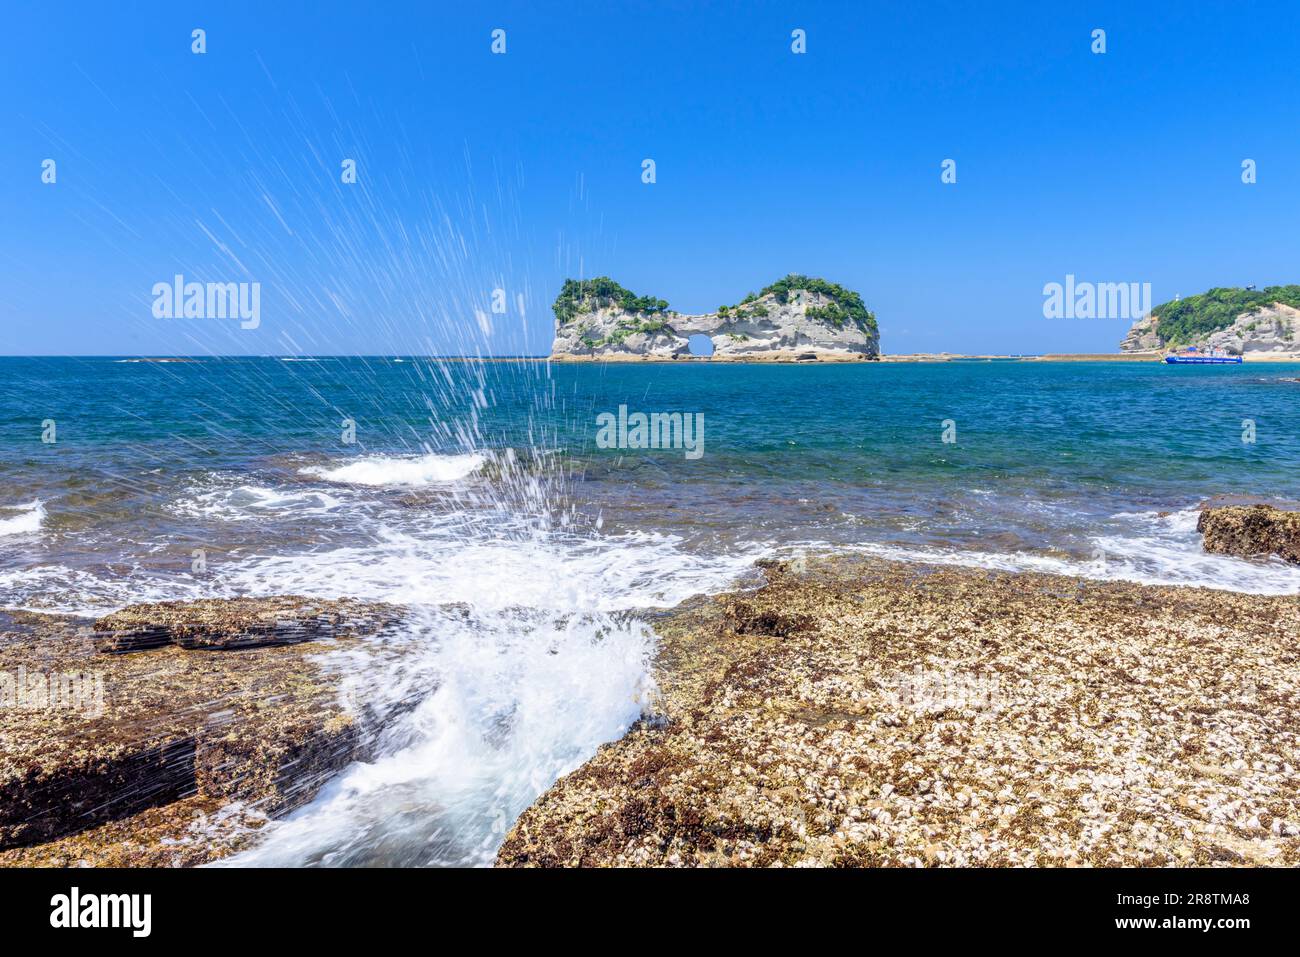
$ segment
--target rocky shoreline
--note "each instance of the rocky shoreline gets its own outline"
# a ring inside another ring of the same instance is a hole
[[[1300,598],[827,556],[761,563],[763,585],[644,614],[658,633],[655,704],[636,726],[544,792],[513,826],[498,853],[498,866],[1289,865],[1300,863],[1300,649]],[[325,782],[354,761],[370,759],[377,736],[433,688],[415,685],[391,697],[349,694],[335,651],[364,672],[383,674],[408,645],[385,641],[411,621],[408,609],[367,602],[281,596],[135,605],[97,620],[0,611],[0,866],[190,866],[210,862],[256,843],[260,827],[310,801]],[[1264,506],[1206,505],[1200,523],[1206,551],[1300,561],[1300,514]]]
[[[1300,862],[1300,657],[1294,644],[1300,615],[1297,599],[865,560],[824,559],[769,565],[767,583],[756,591],[696,601],[655,623],[662,641],[655,673],[662,692],[657,713],[548,790],[515,824],[499,852],[498,866],[558,866],[1293,865]]]
[[[25,613],[0,613],[0,673],[9,678],[5,696],[18,698],[0,710],[0,866],[168,866],[200,864],[240,848],[262,824],[310,801],[324,782],[352,761],[367,757],[376,734],[402,709],[401,701],[381,709],[345,706],[338,672],[328,667],[326,651],[356,648],[381,637],[402,619],[403,609],[349,600],[325,601],[292,597],[141,604],[95,621]]]

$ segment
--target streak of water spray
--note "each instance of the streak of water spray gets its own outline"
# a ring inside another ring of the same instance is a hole
[[[128,341],[167,342],[158,351],[199,361],[140,369],[182,414],[162,434],[138,394],[113,395],[107,407],[130,437],[96,462],[94,482],[129,505],[142,530],[137,541],[87,546],[57,588],[84,612],[149,599],[271,594],[344,595],[401,603],[410,610],[404,630],[349,653],[327,655],[324,666],[338,671],[345,703],[373,727],[374,757],[347,770],[292,819],[267,825],[260,843],[235,864],[487,864],[512,820],[540,791],[638,718],[647,701],[652,633],[626,610],[678,601],[732,570],[679,552],[669,538],[646,533],[609,534],[574,501],[576,423],[590,411],[558,391],[546,360],[496,361],[547,350],[552,322],[539,288],[583,272],[582,252],[605,241],[582,227],[544,247],[525,228],[523,167],[477,171],[468,151],[454,163],[419,152],[396,123],[386,143],[369,143],[323,99],[334,133],[320,137],[319,108],[309,117],[292,95],[277,95],[271,110],[235,109],[216,93],[194,108],[216,128],[233,131],[223,150],[206,153],[164,121],[146,133],[134,166],[154,169],[157,190],[176,204],[143,212],[109,209],[84,184],[68,184],[133,283],[105,309]],[[260,283],[262,316],[254,330],[223,319],[154,319],[147,290],[176,276],[198,283]],[[39,565],[9,574],[5,591],[52,610],[59,607]],[[215,546],[221,551],[203,575],[166,557]],[[581,222],[588,201],[581,177],[566,215]],[[356,164],[355,183],[338,175],[344,157]],[[210,193],[201,209],[179,198]]]

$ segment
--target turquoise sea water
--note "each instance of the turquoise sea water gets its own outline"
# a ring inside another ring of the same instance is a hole
[[[97,358],[0,359],[0,607],[96,614],[136,601],[253,594],[349,595],[404,603],[416,610],[400,674],[375,659],[351,663],[349,693],[418,695],[423,703],[394,731],[377,761],[352,768],[295,818],[272,826],[246,863],[487,863],[513,817],[545,787],[635,720],[645,699],[653,637],[640,611],[749,581],[755,557],[834,547],[899,558],[1278,593],[1300,593],[1300,571],[1283,564],[1203,555],[1195,528],[1197,506],[1208,499],[1242,497],[1295,505],[1300,497],[1300,365],[1176,367],[1155,363],[998,363],[806,365],[552,365],[538,361],[458,362],[410,358],[218,359],[158,363]],[[626,411],[702,415],[703,451],[598,447],[598,415]]]
[[[322,549],[372,538],[382,522],[418,528],[420,512],[441,522],[511,522],[590,530],[595,536],[676,535],[686,553],[699,556],[795,542],[985,552],[1004,562],[1108,559],[1112,573],[1200,582],[1205,576],[1123,542],[1151,537],[1162,525],[1124,516],[1184,511],[1211,497],[1242,495],[1287,502],[1296,497],[1300,460],[1300,367],[1272,364],[1203,369],[1147,363],[985,363],[792,366],[707,364],[593,365],[340,358],[289,362],[276,359],[204,359],[180,364],[62,359],[0,359],[0,530],[0,599],[8,603],[87,608],[130,600],[135,584],[150,595],[202,587],[189,572],[195,547],[213,554],[322,554]],[[705,451],[695,460],[678,450],[598,449],[596,415],[636,411],[703,414]],[[1281,571],[1241,563],[1224,582],[1270,583]],[[328,477],[329,471],[370,461],[374,465],[359,484]],[[483,456],[482,466],[461,476],[456,458],[440,473],[438,457]],[[400,460],[424,458],[429,472],[402,476]],[[345,418],[355,421],[355,443],[344,442]],[[1244,420],[1254,421],[1255,442],[1243,442]]]

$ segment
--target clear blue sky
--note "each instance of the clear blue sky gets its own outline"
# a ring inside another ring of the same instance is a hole
[[[1070,274],[1095,281],[1150,281],[1156,302],[1216,285],[1300,282],[1300,36],[1294,3],[529,3],[257,3],[9,4],[0,27],[0,354],[546,352],[551,336],[550,302],[564,276],[608,274],[685,312],[712,309],[793,270],[856,287],[880,319],[885,351],[1113,351],[1127,322],[1043,319],[1042,285]],[[261,327],[252,331],[219,319],[153,319],[150,288],[180,272],[192,279],[262,283]],[[473,316],[500,284],[513,304],[486,329]],[[359,160],[359,184],[339,183],[341,159]],[[490,54],[490,31],[507,30],[507,55]],[[791,29],[807,30],[808,53],[790,53]],[[943,159],[958,161],[958,184],[940,184]],[[1258,161],[1258,184],[1241,184],[1242,159]],[[207,29],[207,54],[189,52],[194,27]],[[1106,29],[1108,53],[1090,53],[1090,31]],[[57,160],[57,184],[40,183],[43,159]],[[642,159],[656,160],[658,183],[641,183]]]

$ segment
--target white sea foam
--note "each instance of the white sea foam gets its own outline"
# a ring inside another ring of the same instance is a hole
[[[426,676],[434,691],[421,697],[419,705],[386,734],[388,746],[375,762],[356,764],[325,788],[314,802],[285,821],[269,825],[257,847],[224,863],[232,866],[361,865],[487,865],[516,816],[551,783],[586,760],[600,744],[618,737],[641,715],[651,693],[648,664],[654,637],[643,623],[601,615],[573,616],[543,614],[524,621],[505,612],[468,619],[430,615],[412,629],[402,667]],[[371,703],[384,691],[374,669],[358,668],[351,673],[360,683],[351,693]]]
[[[501,516],[498,523],[468,523],[464,515],[393,510],[365,544],[230,561],[214,576],[179,575],[168,579],[116,572],[97,574],[56,565],[0,575],[0,593],[11,603],[56,611],[100,614],[130,602],[213,596],[301,593],[325,597],[348,595],[404,603],[412,608],[413,619],[399,634],[321,659],[339,674],[344,701],[359,712],[382,711],[399,701],[415,704],[384,730],[373,761],[353,764],[293,817],[266,825],[255,848],[229,862],[254,865],[398,863],[416,865],[489,865],[508,827],[536,796],[641,717],[652,692],[649,664],[654,638],[650,628],[624,610],[676,604],[693,593],[724,589],[751,563],[754,553],[704,557],[688,553],[674,536],[643,532],[611,536]],[[470,617],[445,609],[446,603],[463,603]]]
[[[319,490],[276,489],[263,486],[242,484],[231,487],[220,487],[198,491],[177,500],[173,506],[178,513],[200,517],[213,518],[223,521],[245,521],[273,515],[321,516],[340,508],[344,504],[340,498]]]
[[[340,466],[314,466],[303,468],[301,474],[322,478],[327,481],[346,484],[370,486],[424,486],[452,482],[468,477],[485,463],[485,457],[477,453],[446,455],[430,453],[418,457],[366,456]]]
[[[647,532],[606,535],[589,530],[541,529],[504,517],[493,523],[467,526],[464,514],[390,511],[363,534],[358,531],[355,545],[222,560],[220,575],[193,574],[186,568],[165,577],[140,571],[73,569],[59,563],[0,572],[0,607],[77,614],[101,614],[138,602],[295,593],[324,598],[350,597],[420,606],[464,602],[484,611],[524,606],[558,612],[622,610],[645,607],[671,607],[691,595],[723,589],[765,551],[761,547],[708,556],[686,551],[676,536]],[[208,506],[219,519],[246,514],[223,501]],[[334,514],[354,515],[346,507]]]
[[[0,508],[0,515],[16,511],[18,514],[0,518],[0,536],[32,534],[39,532],[46,517],[46,511],[42,502],[38,499],[24,505]]]
[[[983,568],[1006,571],[1029,571],[1106,580],[1125,580],[1143,584],[1195,586],[1257,594],[1300,594],[1300,568],[1278,560],[1249,560],[1204,552],[1196,528],[1199,510],[1189,509],[1163,515],[1154,512],[1120,513],[1113,517],[1118,527],[1110,533],[1090,536],[1091,558],[1081,559],[1026,552],[1003,553],[972,550],[865,543],[851,546],[853,550],[897,560]]]
[[[286,591],[325,596],[347,594],[413,605],[416,620],[398,637],[333,659],[341,671],[345,700],[380,712],[397,699],[420,703],[384,734],[376,761],[354,765],[297,815],[269,826],[258,846],[230,863],[260,865],[400,863],[453,865],[487,865],[514,818],[553,781],[588,758],[601,743],[618,737],[641,715],[651,692],[652,630],[619,610],[676,604],[693,593],[724,589],[753,561],[753,553],[705,558],[688,554],[674,536],[643,533],[610,536],[563,530],[458,538],[455,525],[432,523],[416,534],[388,529],[370,546],[247,561],[225,577],[239,592]],[[450,602],[470,609],[469,618],[441,607]]]
[[[759,550],[708,557],[682,551],[675,536],[641,532],[617,536],[540,533],[530,538],[426,536],[381,527],[376,542],[312,553],[271,556],[250,560],[222,573],[230,585],[242,593],[298,593],[321,597],[349,596],[407,604],[465,602],[486,610],[522,606],[562,611],[673,606],[688,596],[722,587],[752,563]]]
[[[216,597],[233,597],[234,593],[227,588],[214,587],[211,582],[185,576],[174,579],[159,579],[128,572],[106,571],[102,574],[61,564],[51,564],[0,572],[0,608],[66,615],[102,615],[136,603]]]

